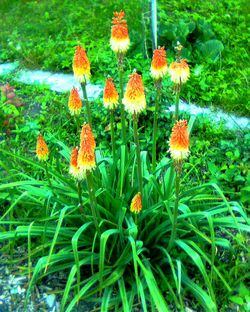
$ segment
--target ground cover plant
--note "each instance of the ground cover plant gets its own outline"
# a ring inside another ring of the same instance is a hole
[[[244,206],[228,197],[214,181],[205,183],[201,180],[195,181],[195,167],[191,164],[196,143],[195,136],[196,121],[193,117],[186,121],[178,112],[179,99],[184,87],[189,83],[189,67],[182,54],[183,46],[176,42],[175,59],[168,67],[164,48],[156,49],[145,81],[138,72],[131,70],[128,76],[124,70],[129,42],[124,12],[117,12],[113,20],[114,24],[110,43],[117,61],[111,70],[112,77],[107,78],[102,103],[89,103],[85,84],[90,77],[90,62],[83,47],[77,46],[74,56],[73,68],[76,79],[81,83],[84,96],[84,111],[77,89],[72,89],[68,100],[64,94],[59,102],[43,99],[42,113],[33,124],[20,125],[13,130],[14,137],[1,141],[1,163],[2,169],[1,200],[3,204],[1,220],[2,232],[0,238],[5,244],[4,250],[12,254],[14,246],[26,244],[28,264],[26,271],[30,280],[26,299],[28,304],[36,283],[40,283],[46,276],[64,270],[69,273],[65,287],[61,292],[61,311],[72,311],[79,301],[94,302],[100,311],[132,311],[139,307],[144,311],[184,311],[187,306],[200,311],[215,311],[237,306],[247,311],[249,299],[245,282],[248,277],[246,258],[249,252],[247,246],[249,223]],[[160,109],[165,84],[171,85],[175,95],[176,108],[173,116],[161,121],[157,114],[165,114]],[[153,81],[149,97],[152,105],[145,116],[146,100],[143,83],[148,82],[151,75]],[[165,132],[165,145],[160,144],[161,132]],[[201,146],[200,154],[195,157],[205,160]],[[21,138],[28,140],[21,148],[19,143]],[[68,104],[68,108],[59,104],[64,100]],[[242,170],[242,179],[246,179],[246,172]],[[108,126],[105,133],[103,118]],[[167,72],[171,78],[165,81]],[[21,259],[12,259],[15,264]],[[12,148],[7,149],[9,142]]]

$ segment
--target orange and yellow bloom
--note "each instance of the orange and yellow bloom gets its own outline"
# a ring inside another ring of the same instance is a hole
[[[82,107],[82,102],[78,91],[75,87],[71,90],[69,98],[68,105],[70,112],[71,115],[79,115]]]
[[[142,203],[141,194],[140,192],[138,193],[133,197],[130,207],[130,211],[133,213],[139,213],[142,209]]]
[[[129,47],[130,43],[130,39],[129,39],[127,23],[125,19],[124,20],[125,13],[122,11],[118,12],[114,12],[114,15],[112,23],[113,25],[111,29],[111,37],[110,42],[111,48],[115,53],[124,54],[125,54]]]
[[[146,108],[146,100],[145,96],[144,87],[141,75],[137,74],[139,73],[133,72],[129,77],[130,79],[127,85],[123,100],[122,101],[125,107],[125,110],[132,114],[136,114],[139,113]]]
[[[178,122],[177,120],[172,130],[172,132],[169,143],[170,147],[169,149],[171,156],[173,160],[179,162],[185,159],[189,156],[190,153],[189,148],[189,137],[187,121],[185,120],[179,120]]]
[[[171,75],[171,80],[176,84],[181,84],[186,83],[190,75],[190,71],[189,66],[186,60],[185,59],[181,59],[171,63],[169,69],[170,77]]]
[[[108,109],[114,109],[117,107],[118,103],[119,96],[112,78],[107,78],[104,90],[103,99],[104,106]]]
[[[81,178],[79,165],[78,167],[78,148],[76,147],[75,149],[74,147],[71,153],[70,162],[70,169],[69,171],[71,175],[75,178],[80,180]]]
[[[89,171],[93,170],[96,166],[95,153],[95,149],[96,145],[93,133],[91,128],[89,124],[85,124],[82,128],[80,140],[81,140],[80,145],[80,149],[78,153],[77,162],[78,167],[79,165],[80,173],[81,175],[85,175],[87,171]]]
[[[40,161],[46,161],[48,158],[49,154],[49,150],[47,145],[42,135],[39,132],[37,139],[36,154],[37,156]]]
[[[152,79],[158,80],[164,77],[166,74],[168,70],[168,67],[166,57],[166,52],[164,48],[165,47],[161,47],[155,50],[154,51],[151,66],[150,72],[151,70],[151,76],[154,78]]]
[[[87,56],[85,51],[81,46],[77,46],[76,49],[73,60],[73,69],[74,75],[77,81],[81,83],[89,80],[90,76],[90,63]]]

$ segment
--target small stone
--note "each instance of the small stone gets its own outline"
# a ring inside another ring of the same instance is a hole
[[[46,297],[46,302],[49,307],[49,308],[53,308],[55,304],[56,296],[53,294],[49,295]]]

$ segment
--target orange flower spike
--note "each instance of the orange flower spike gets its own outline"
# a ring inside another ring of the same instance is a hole
[[[68,105],[70,112],[71,115],[79,115],[82,107],[82,102],[78,91],[75,87],[71,90],[69,98]]]
[[[80,137],[80,147],[87,144],[90,145],[91,149],[94,150],[95,150],[96,144],[94,136],[90,125],[88,124],[84,124],[82,127],[82,129]]]
[[[49,154],[49,150],[47,145],[42,135],[40,134],[39,133],[37,139],[36,154],[37,156],[40,161],[46,161],[48,158]]]
[[[169,72],[171,77],[171,80],[176,84],[186,83],[190,76],[190,71],[189,66],[186,60],[184,59],[180,59],[170,64]]]
[[[93,133],[91,128],[89,124],[85,124],[82,128],[80,149],[78,155],[77,161],[80,171],[81,176],[86,174],[87,171],[91,171],[92,170],[96,167],[95,154],[95,149],[96,145]]]
[[[146,108],[146,100],[145,96],[144,87],[141,75],[140,75],[135,72],[129,76],[130,79],[127,85],[127,87],[122,102],[125,106],[125,110],[132,114],[136,114],[139,113]]]
[[[130,207],[130,211],[133,213],[139,213],[142,209],[142,203],[141,194],[140,192],[138,193],[133,197]]]
[[[107,78],[104,90],[103,99],[104,106],[108,109],[114,109],[117,107],[118,103],[119,96],[112,78]]]
[[[162,78],[166,75],[168,68],[166,57],[166,52],[163,46],[159,48],[154,50],[154,52],[152,60],[151,67],[150,72],[151,70],[151,76],[154,78],[152,79],[158,80]]]
[[[129,47],[130,43],[128,32],[127,21],[124,19],[125,13],[122,11],[118,12],[114,12],[114,16],[112,19],[112,23],[113,25],[111,29],[111,37],[110,41],[111,49],[116,53],[121,53],[125,54],[127,51]]]
[[[73,60],[73,69],[74,75],[77,81],[80,82],[80,83],[85,81],[85,79],[88,81],[90,77],[90,63],[87,56],[85,51],[81,46],[77,46],[76,49]]]
[[[179,120],[178,122],[177,120],[172,130],[172,133],[170,139],[170,143],[169,141],[170,148],[169,150],[172,158],[176,161],[181,161],[185,159],[189,156],[190,151],[189,150],[189,137],[187,121],[185,120]]]
[[[69,171],[71,175],[75,178],[80,180],[81,179],[80,172],[78,164],[78,148],[76,147],[75,149],[74,147],[71,153],[70,162],[70,169]]]

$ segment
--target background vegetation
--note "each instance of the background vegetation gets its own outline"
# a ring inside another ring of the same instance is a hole
[[[123,8],[127,14],[129,28],[132,45],[128,55],[131,60],[131,54],[136,61],[137,70],[142,70],[150,61],[152,50],[150,26],[150,9],[148,1],[85,1],[83,6],[82,1],[77,0],[73,3],[69,0],[62,1],[56,0],[31,1],[17,0],[12,1],[2,0],[0,5],[1,13],[0,20],[1,24],[0,43],[0,62],[20,60],[25,67],[70,71],[75,44],[81,43],[85,46],[91,59],[93,77],[94,81],[101,81],[108,71],[112,73],[113,55],[109,48],[110,26],[110,20],[113,11]],[[249,36],[247,28],[247,21],[249,9],[249,3],[245,0],[200,1],[192,0],[165,1],[161,0],[158,4],[158,43],[165,46],[170,57],[173,57],[173,47],[178,39],[186,47],[185,54],[192,68],[192,74],[189,85],[182,94],[187,101],[193,101],[199,104],[213,107],[217,106],[241,115],[249,115],[249,89],[248,85],[249,69]],[[126,66],[130,69],[136,64],[129,60]]]

